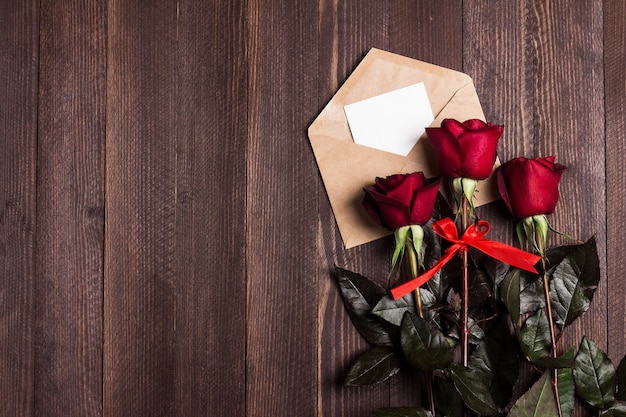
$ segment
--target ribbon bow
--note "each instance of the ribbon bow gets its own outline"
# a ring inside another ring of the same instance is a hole
[[[444,253],[434,266],[419,276],[391,290],[392,296],[396,300],[415,290],[427,282],[459,251],[467,251],[471,246],[496,259],[518,268],[531,272],[538,273],[534,266],[541,258],[533,254],[499,242],[492,241],[483,237],[489,232],[490,226],[487,221],[481,220],[467,228],[460,239],[454,222],[448,218],[443,218],[433,224],[433,230],[440,236],[453,243]]]

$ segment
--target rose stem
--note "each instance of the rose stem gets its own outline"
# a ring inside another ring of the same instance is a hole
[[[419,267],[416,254],[413,246],[412,242],[406,242],[406,249],[408,253],[410,267],[411,273],[411,279],[416,278],[419,274]],[[414,292],[416,307],[417,312],[420,318],[424,319],[421,294],[418,287]]]
[[[406,249],[408,253],[412,278],[419,276],[419,267],[416,254],[412,242],[408,242],[406,245]],[[432,387],[434,375],[433,372],[427,372],[427,381],[426,385],[430,409],[433,416],[435,416],[434,400]],[[418,287],[414,292],[417,312],[420,318],[424,319],[422,300],[420,290]]]
[[[463,250],[462,255],[463,274],[462,287],[462,354],[463,366],[468,367],[469,349],[469,332],[468,319],[469,281],[468,250]],[[468,226],[469,208],[467,199],[464,195],[462,198],[462,230],[460,234],[464,233]]]
[[[549,287],[548,276],[546,268],[545,243],[540,236],[537,240],[541,257],[543,273],[543,286],[550,333],[552,348],[552,355],[555,359],[557,356],[556,335],[549,292]],[[558,385],[558,368],[553,370],[552,380],[559,417],[563,417]]]

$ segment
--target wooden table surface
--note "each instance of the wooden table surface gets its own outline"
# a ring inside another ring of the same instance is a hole
[[[372,46],[465,72],[473,78],[487,119],[506,126],[497,151],[501,159],[554,155],[569,168],[561,183],[562,198],[551,220],[555,227],[582,239],[597,236],[603,276],[590,311],[567,330],[561,349],[588,335],[617,363],[626,352],[625,315],[626,140],[624,110],[626,103],[626,2],[619,0],[546,0],[524,1],[454,0],[272,1],[124,0],[2,0],[0,12],[0,415],[8,417],[53,416],[155,417],[160,416],[367,416],[372,408],[415,404],[415,381],[403,376],[373,388],[341,388],[347,365],[367,347],[344,312],[330,269],[337,264],[383,280],[388,270],[391,239],[344,250],[307,135],[309,125]],[[494,223],[492,238],[514,243],[510,222],[501,202],[478,209],[479,216]],[[580,405],[576,415],[589,414]]]

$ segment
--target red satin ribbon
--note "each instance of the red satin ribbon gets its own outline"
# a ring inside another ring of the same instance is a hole
[[[534,266],[541,258],[538,256],[505,244],[489,240],[483,237],[489,232],[490,226],[487,221],[479,220],[476,225],[471,224],[459,240],[457,229],[453,221],[447,217],[433,223],[433,229],[437,234],[453,243],[444,253],[434,266],[421,275],[391,290],[392,296],[396,300],[408,294],[421,286],[428,281],[459,251],[467,251],[471,246],[496,259],[518,268],[535,273],[538,273]]]

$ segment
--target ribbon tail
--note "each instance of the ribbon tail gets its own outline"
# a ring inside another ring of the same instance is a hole
[[[397,300],[417,289],[434,277],[435,274],[457,253],[461,246],[456,244],[446,250],[444,254],[433,266],[433,267],[417,277],[392,289],[391,292],[393,299]]]
[[[508,264],[514,267],[535,273],[539,273],[534,266],[541,260],[540,256],[533,254],[511,246],[498,242],[483,239],[481,240],[467,243],[472,246],[491,257]]]

